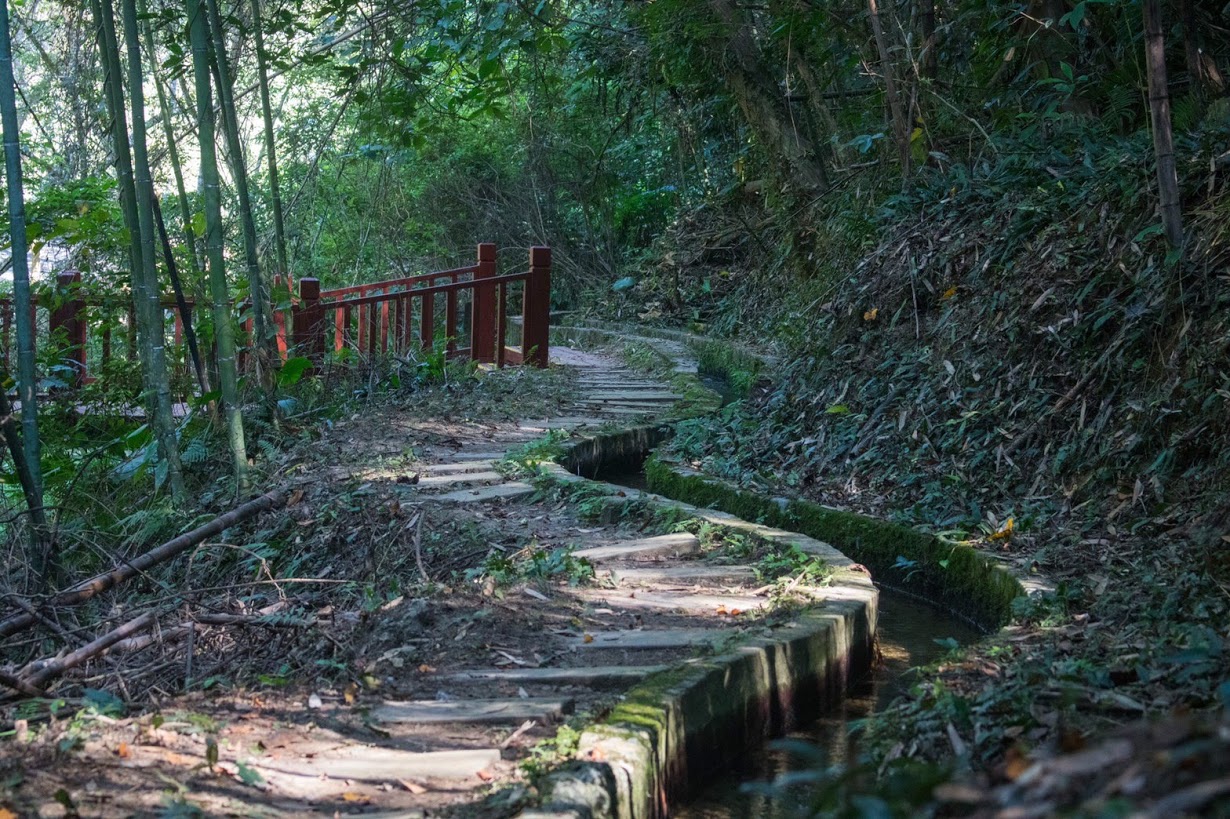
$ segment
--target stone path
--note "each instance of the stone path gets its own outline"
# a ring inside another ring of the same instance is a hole
[[[573,433],[642,424],[667,415],[680,397],[669,384],[627,366],[611,356],[555,347],[553,362],[576,369],[576,395],[556,416],[506,424],[436,423],[413,418],[389,420],[371,447],[398,454],[431,422],[431,444],[416,449],[413,463],[387,468],[345,465],[372,453],[341,459],[326,474],[341,481],[379,480],[395,490],[402,503],[441,516],[464,513],[498,521],[519,538],[591,563],[595,576],[576,587],[557,580],[503,589],[466,620],[422,620],[423,611],[405,614],[404,645],[371,662],[366,690],[319,691],[306,702],[288,703],[288,721],[271,735],[267,722],[244,724],[248,714],[271,708],[238,699],[219,738],[219,770],[230,778],[218,783],[213,803],[222,813],[276,816],[367,814],[409,816],[483,798],[492,790],[518,781],[517,767],[536,742],[553,737],[561,723],[573,716],[601,716],[630,688],[656,672],[710,656],[742,640],[767,636],[791,624],[774,611],[773,587],[725,547],[684,531],[657,535],[644,531],[649,521],[582,522],[571,508],[543,501],[532,483],[505,477],[495,466],[510,451],[558,429]],[[154,767],[178,759],[199,769],[200,738],[167,722],[148,731],[116,758],[114,748],[98,752],[123,767]],[[478,651],[449,649],[485,623],[481,616],[520,618],[517,640],[508,639],[508,624]],[[398,652],[431,642],[444,660],[435,666],[398,660]],[[415,601],[393,601],[367,627],[390,628]],[[681,344],[663,341],[680,371],[696,370]],[[794,593],[818,600],[826,591],[796,586]],[[488,815],[515,814],[512,803]],[[427,607],[447,608],[447,600],[426,601]],[[501,596],[516,597],[517,606],[502,603]]]

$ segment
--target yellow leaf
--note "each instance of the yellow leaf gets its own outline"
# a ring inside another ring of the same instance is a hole
[[[347,705],[353,705],[357,700],[357,696],[359,691],[359,687],[356,683],[352,682],[346,686],[343,692],[344,699]]]
[[[955,286],[947,289],[941,296],[939,301],[944,301],[952,298],[957,294],[957,289]]]
[[[0,819],[18,819],[17,814],[14,813],[6,808],[0,807]]]
[[[583,642],[587,644],[594,642],[594,637],[590,634],[586,633],[583,638]]]
[[[342,797],[345,802],[356,803],[361,803],[365,804],[370,802],[370,798],[361,794],[350,792],[343,792]]]
[[[436,671],[435,667],[424,663],[417,668],[420,673],[427,674],[432,673]]]
[[[876,321],[878,314],[878,307],[873,307],[873,308],[863,313],[863,317],[865,321]]]
[[[1000,529],[989,537],[989,541],[1006,540],[1011,538],[1014,528],[1014,518],[1009,517]]]

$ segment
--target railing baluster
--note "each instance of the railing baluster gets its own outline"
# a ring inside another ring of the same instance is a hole
[[[446,308],[445,331],[447,342],[447,354],[452,355],[456,352],[457,324],[457,291],[451,290],[446,293]]]
[[[435,293],[421,296],[420,338],[423,351],[430,352],[434,347],[435,301]]]
[[[390,304],[389,300],[384,300],[380,302],[380,336],[381,352],[387,354],[390,350],[389,336],[390,322]]]
[[[506,361],[506,332],[507,310],[507,282],[500,281],[498,292],[498,296],[496,305],[497,315],[496,358],[496,367],[504,368]]]

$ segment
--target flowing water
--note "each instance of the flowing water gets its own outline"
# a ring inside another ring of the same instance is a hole
[[[928,664],[947,653],[950,645],[941,644],[950,638],[961,644],[973,643],[980,635],[965,624],[945,616],[929,606],[899,595],[881,592],[878,632],[883,662],[869,677],[849,692],[849,696],[833,710],[806,728],[789,735],[791,739],[804,740],[818,747],[824,755],[823,766],[848,762],[857,756],[857,737],[849,731],[853,724],[875,713],[908,687],[915,676],[910,670]],[[748,753],[742,768],[713,778],[713,785],[688,805],[674,812],[679,819],[765,819],[792,815],[789,810],[776,806],[762,795],[741,792],[742,783],[771,781],[777,775],[797,768],[800,763],[797,757],[763,746]]]

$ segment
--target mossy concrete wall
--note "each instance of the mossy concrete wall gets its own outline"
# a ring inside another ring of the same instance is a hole
[[[724,510],[742,518],[787,528],[826,541],[867,567],[878,583],[916,595],[989,632],[1009,622],[1014,599],[1026,592],[1020,581],[988,556],[968,546],[950,543],[908,527],[798,499],[772,498],[739,489],[730,484],[670,462],[656,455],[646,462],[645,471],[649,489],[654,493],[698,506]]]

